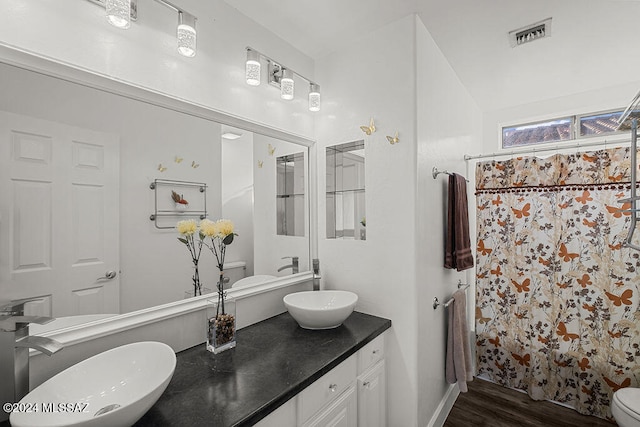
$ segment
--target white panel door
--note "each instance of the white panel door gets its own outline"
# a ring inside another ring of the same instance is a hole
[[[0,112],[0,301],[39,297],[39,303],[29,305],[31,313],[58,317],[94,313],[119,313],[119,139],[116,135],[101,133],[5,112]],[[116,276],[111,279],[104,278],[107,271],[116,271]]]

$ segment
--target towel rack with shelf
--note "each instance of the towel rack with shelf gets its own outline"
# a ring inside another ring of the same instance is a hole
[[[175,227],[175,219],[183,217],[196,217],[202,220],[208,216],[206,195],[207,183],[159,179],[155,179],[148,187],[154,191],[154,212],[150,215],[149,219],[155,223],[155,227],[159,229],[169,229]],[[180,188],[187,191],[187,199],[192,200],[185,207],[178,210],[171,207],[171,192],[173,188]],[[161,217],[165,217],[164,222],[160,223]],[[161,197],[158,196],[161,192]]]

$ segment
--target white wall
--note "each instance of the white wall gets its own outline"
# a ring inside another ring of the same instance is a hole
[[[344,45],[342,49],[318,60],[317,77],[323,84],[324,103],[317,124],[318,156],[318,203],[319,249],[324,287],[351,290],[359,295],[357,310],[392,319],[393,325],[387,341],[388,417],[390,426],[417,426],[417,316],[414,249],[416,245],[415,222],[416,159],[415,84],[415,19],[409,16]],[[367,232],[366,240],[325,240],[326,208],[325,198],[326,166],[325,147],[365,138],[365,165]],[[368,124],[372,116],[378,131],[367,137],[359,127]],[[398,130],[400,143],[390,145],[385,135],[393,136]]]
[[[480,145],[481,131],[481,111],[469,94],[421,21],[417,17],[417,124],[418,144],[417,239],[416,262],[417,267],[418,334],[418,379],[419,425],[439,425],[444,415],[438,413],[439,405],[448,405],[443,399],[452,387],[445,382],[446,326],[447,311],[442,305],[434,311],[432,303],[434,296],[444,303],[457,288],[456,284],[460,279],[464,283],[472,283],[472,287],[467,291],[467,300],[472,314],[475,273],[475,269],[460,272],[444,269],[444,243],[446,223],[448,175],[439,175],[435,180],[432,175],[432,167],[469,176],[463,156]],[[467,193],[470,204],[470,228],[472,249],[474,249],[473,183],[467,186]],[[471,313],[468,318],[472,329],[474,318]]]
[[[446,312],[441,308],[434,311],[431,306],[434,295],[444,302],[456,289],[457,279],[467,282],[467,274],[443,269],[446,208],[446,178],[441,176],[434,180],[430,170],[434,166],[467,175],[466,166],[462,156],[480,140],[481,113],[418,17],[409,16],[371,33],[318,61],[317,77],[324,82],[326,102],[317,123],[318,135],[319,248],[325,287],[352,290],[360,296],[357,310],[389,318],[394,322],[389,336],[388,371],[388,425],[414,426],[442,422],[438,415],[450,389],[444,378]],[[367,241],[325,239],[325,146],[357,140],[365,138],[366,177]],[[364,135],[358,126],[368,124],[370,116],[374,118],[377,132],[370,136]],[[393,135],[399,131],[399,143],[391,146],[385,137]]]
[[[197,0],[178,0],[176,4],[197,16],[198,44],[196,57],[192,58],[181,57],[176,51],[176,36],[177,14],[156,2],[139,1],[139,19],[127,30],[117,29],[106,22],[104,9],[88,1],[72,0],[51,1],[45,0],[5,0],[0,3],[0,39],[2,43],[84,69],[238,116],[307,137],[313,137],[313,116],[307,109],[306,91],[299,90],[294,102],[280,101],[278,90],[266,84],[256,88],[248,86],[244,79],[245,47],[250,46],[313,79],[313,61],[273,34],[241,14],[222,0],[201,1]]]

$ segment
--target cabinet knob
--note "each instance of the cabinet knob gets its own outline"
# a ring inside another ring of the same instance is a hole
[[[374,355],[378,354],[380,350],[378,349],[374,350],[373,350],[372,354]]]
[[[362,384],[363,387],[367,387],[368,388],[370,384],[370,381],[367,381]]]
[[[330,391],[334,393],[336,390],[338,385],[336,384],[330,384],[329,387]]]

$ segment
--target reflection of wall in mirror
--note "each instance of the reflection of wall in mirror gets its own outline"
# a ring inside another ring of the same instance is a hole
[[[233,132],[242,133],[240,138],[232,140],[222,139],[222,217],[233,221],[237,235],[232,244],[227,247],[226,253],[225,264],[236,261],[246,261],[246,276],[252,276],[254,272],[253,262],[254,252],[253,248],[254,236],[253,224],[254,210],[253,205],[254,193],[253,133],[237,130]]]
[[[254,166],[255,186],[254,209],[255,213],[254,222],[255,243],[254,248],[254,268],[255,274],[276,274],[280,276],[290,275],[292,271],[288,269],[275,273],[282,266],[291,264],[291,259],[281,259],[284,257],[299,256],[299,272],[310,271],[309,258],[309,215],[305,213],[305,232],[303,237],[277,235],[276,200],[276,186],[277,180],[276,161],[277,157],[304,151],[305,155],[304,166],[305,184],[304,188],[308,188],[308,151],[300,146],[261,135],[254,135]],[[268,154],[267,147],[269,143],[276,148],[272,156]],[[308,191],[304,199],[304,210],[308,213]],[[257,160],[264,160],[262,168],[257,167]]]
[[[213,218],[220,216],[220,156],[218,139],[211,136],[220,134],[220,125],[125,98],[0,64],[0,109],[82,128],[118,134],[120,138],[120,255],[121,311],[126,312],[181,299],[191,282],[192,266],[188,251],[176,239],[176,230],[157,230],[148,217],[153,211],[153,194],[148,185],[156,178],[204,182],[208,184],[207,196],[208,210]],[[203,253],[201,264],[204,285],[210,287],[214,282],[215,268],[212,262],[205,261],[210,254]],[[157,170],[159,162],[168,168],[162,173]],[[185,159],[179,164],[174,161],[176,154]],[[201,165],[197,168],[191,168],[192,159]]]

